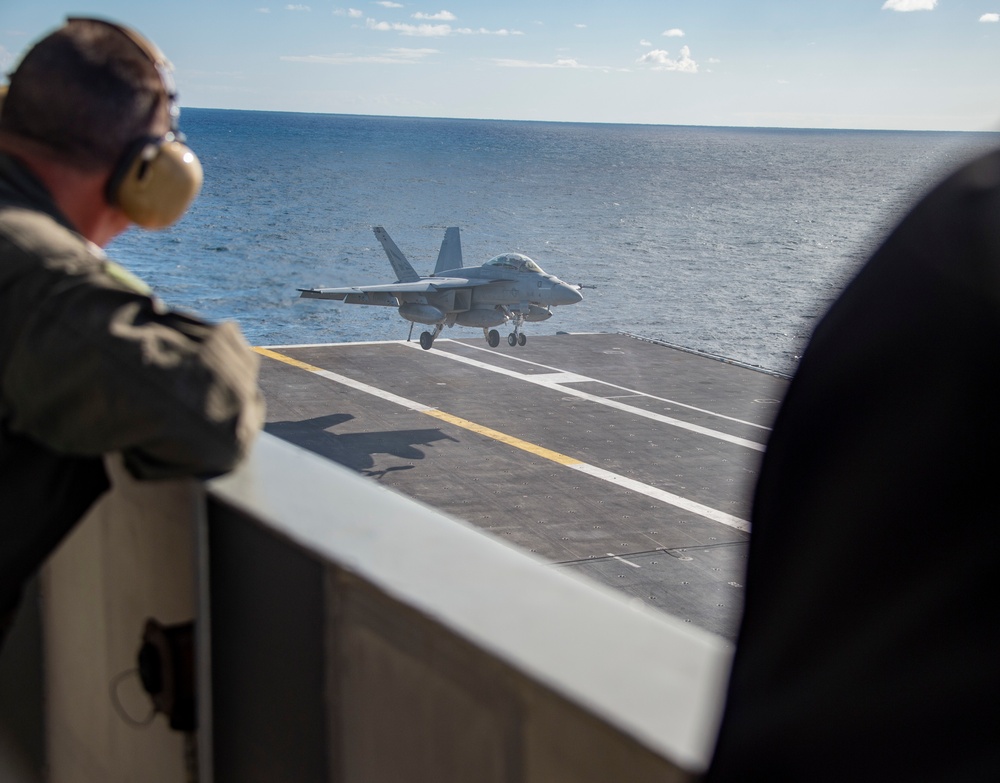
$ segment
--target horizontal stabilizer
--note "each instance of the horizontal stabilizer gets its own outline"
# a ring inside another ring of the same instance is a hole
[[[441,245],[434,272],[436,274],[448,270],[459,269],[463,266],[459,227],[448,227]]]
[[[377,226],[373,228],[375,235],[381,243],[396,274],[398,282],[413,282],[420,279],[412,266],[382,226]]]

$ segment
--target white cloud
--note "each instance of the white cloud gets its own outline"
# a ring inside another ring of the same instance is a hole
[[[551,62],[544,62],[525,60],[494,58],[493,61],[497,66],[507,68],[538,69],[579,70],[599,70],[604,72],[619,71],[627,71],[627,69],[602,66],[594,66],[582,64],[574,58],[564,57]]]
[[[376,4],[386,8],[400,8],[405,7],[401,4],[396,2],[392,2],[392,0],[380,0]]]
[[[644,39],[639,42],[639,45],[643,47],[647,47],[647,48],[652,46],[652,42]]]
[[[377,22],[369,18],[366,22],[366,28],[378,31],[396,31],[403,35],[425,37],[446,37],[452,33],[451,25],[443,24],[436,25],[424,24],[415,25],[406,23]]]
[[[311,11],[311,7],[307,5],[295,4],[289,4],[285,6],[285,10],[292,11]]]
[[[906,12],[926,10],[932,10],[936,8],[938,0],[886,0],[882,7],[883,10],[890,10],[902,12]]]
[[[586,29],[587,25],[583,23],[577,23],[573,25],[578,29]]]
[[[412,18],[423,20],[436,21],[454,21],[457,17],[452,13],[446,10],[443,10],[435,14],[428,14],[420,12],[412,14]]]
[[[1000,22],[1000,13],[985,13],[979,18],[979,22],[984,23],[996,23]]]
[[[524,35],[523,31],[509,30],[503,28],[496,30],[489,30],[485,28],[474,29],[468,28],[456,28],[452,31],[456,34],[465,35],[494,35],[502,37],[513,35],[516,36]]]
[[[496,30],[464,28],[455,28],[447,24],[419,24],[380,22],[370,18],[365,21],[368,29],[384,32],[397,32],[402,35],[422,37],[447,37],[453,35],[494,35],[499,36],[524,35],[522,31],[502,29]]]
[[[669,37],[684,37],[685,35],[684,31],[678,28],[670,28],[672,29],[665,30],[662,34],[662,36]]]
[[[697,73],[699,67],[696,61],[691,58],[689,46],[683,46],[680,51],[680,56],[676,59],[671,58],[668,51],[662,50],[653,50],[642,56],[637,62],[640,64],[651,65],[653,70],[674,71],[689,73]]]
[[[516,68],[528,68],[551,69],[559,68],[566,69],[574,69],[585,68],[579,62],[572,58],[561,58],[552,63],[522,60],[506,59],[494,59],[494,62],[501,67]]]
[[[350,18],[359,18],[363,16],[363,11],[358,9],[350,8],[346,9],[338,8],[333,11],[334,16],[346,16]]]
[[[256,9],[258,13],[266,14],[270,13],[270,8],[266,7],[259,7],[261,8]]]
[[[441,52],[435,49],[393,48],[382,55],[372,55],[362,56],[345,53],[326,55],[286,56],[279,57],[281,61],[328,65],[373,64],[408,65],[417,64],[427,57]]]

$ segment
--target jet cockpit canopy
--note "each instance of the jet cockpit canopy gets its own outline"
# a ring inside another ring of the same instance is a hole
[[[484,265],[511,270],[517,272],[525,272],[544,273],[540,266],[529,257],[519,253],[505,253],[492,258]]]

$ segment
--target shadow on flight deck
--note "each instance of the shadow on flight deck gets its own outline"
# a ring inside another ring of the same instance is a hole
[[[331,414],[301,421],[272,422],[265,425],[265,431],[288,442],[298,445],[320,456],[327,458],[364,475],[379,478],[390,472],[412,469],[413,465],[379,465],[374,455],[387,454],[402,460],[421,460],[425,458],[425,451],[418,447],[429,447],[435,442],[443,440],[457,442],[455,438],[447,435],[437,428],[413,430],[337,434],[329,430],[355,418],[345,414]]]

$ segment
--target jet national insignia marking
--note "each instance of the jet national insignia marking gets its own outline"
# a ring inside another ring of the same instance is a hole
[[[336,299],[346,303],[396,307],[403,318],[411,322],[434,326],[434,332],[424,331],[420,337],[421,348],[430,349],[444,326],[481,327],[489,346],[496,347],[501,339],[495,327],[512,321],[512,331],[507,338],[509,346],[525,345],[526,337],[522,330],[525,322],[543,321],[551,317],[553,306],[576,304],[582,300],[581,286],[569,284],[545,272],[530,258],[519,253],[506,253],[496,256],[480,266],[463,267],[459,227],[446,228],[433,275],[426,277],[419,276],[382,226],[373,229],[384,249],[397,277],[396,283],[336,288],[299,289],[303,298]]]

